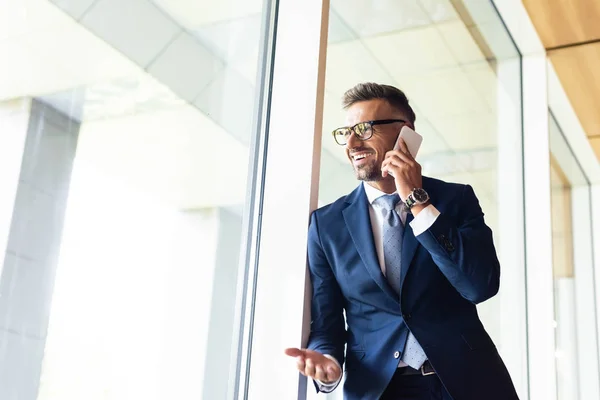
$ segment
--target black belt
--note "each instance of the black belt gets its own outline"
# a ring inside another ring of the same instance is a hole
[[[428,360],[426,360],[424,364],[418,369],[413,368],[408,366],[398,368],[396,373],[400,375],[424,375],[422,376],[432,375],[436,373]]]

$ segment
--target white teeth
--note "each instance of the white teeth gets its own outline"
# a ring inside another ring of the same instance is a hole
[[[354,156],[355,161],[356,160],[359,160],[364,158],[368,156],[368,154],[362,154]]]

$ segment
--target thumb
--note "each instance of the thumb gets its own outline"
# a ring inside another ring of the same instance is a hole
[[[287,356],[294,357],[304,356],[304,351],[300,349],[296,348],[288,348],[284,351]]]

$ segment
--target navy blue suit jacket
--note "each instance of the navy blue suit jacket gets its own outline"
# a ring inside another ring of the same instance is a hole
[[[416,237],[408,224],[413,218],[409,213],[402,246],[401,293],[397,296],[382,273],[375,250],[366,194],[361,184],[351,194],[315,211],[311,217],[308,239],[308,259],[313,292],[311,331],[308,348],[334,356],[345,368],[344,399],[378,399],[390,381],[399,362],[394,353],[403,351],[404,339],[401,334],[405,323],[420,343],[442,382],[455,400],[510,400],[518,398],[510,377],[493,343],[479,320],[476,305],[498,293],[500,269],[490,229],[486,226],[481,208],[471,187],[423,177],[423,187],[430,195],[432,204],[442,213],[428,230]]]

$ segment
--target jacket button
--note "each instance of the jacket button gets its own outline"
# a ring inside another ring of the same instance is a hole
[[[394,354],[394,358],[397,359],[400,357],[400,352],[398,351],[397,350]]]

